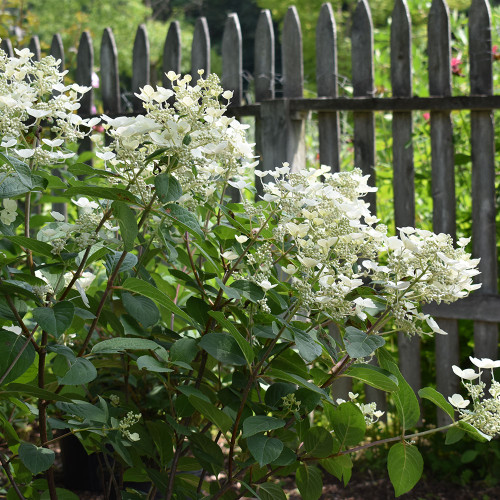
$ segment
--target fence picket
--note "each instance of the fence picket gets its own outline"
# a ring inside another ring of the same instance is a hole
[[[150,83],[150,51],[147,30],[145,25],[141,24],[137,30],[133,48],[133,57],[132,66],[133,70],[132,79],[132,93],[139,93],[141,88],[142,88]],[[134,95],[132,95],[133,108],[135,112],[143,112],[143,101],[138,98]]]
[[[351,40],[352,46],[351,58],[352,62],[352,73],[353,93],[354,97],[366,96],[373,97],[374,91],[373,46],[373,27],[370,9],[366,0],[359,0],[353,15]],[[376,185],[375,168],[375,128],[373,112],[355,112],[353,116],[354,124],[354,161],[355,167],[360,168],[364,175],[370,175],[369,185]],[[369,203],[372,213],[376,214],[376,198],[375,193],[369,193],[364,199]]]
[[[121,113],[121,101],[119,77],[118,64],[118,54],[113,32],[111,28],[106,28],[103,32],[100,52],[101,70],[100,85],[102,98],[103,112],[106,114],[117,115]]]
[[[224,29],[222,44],[222,77],[221,82],[224,89],[233,91],[233,97],[231,100],[231,105],[239,107],[242,103],[243,86],[242,81],[242,38],[239,20],[237,14],[233,13],[227,17]]]
[[[210,73],[211,62],[210,57],[210,38],[207,20],[205,17],[200,17],[196,21],[192,44],[191,57],[191,75],[195,81],[199,78],[198,70],[203,68],[205,77]]]
[[[392,122],[393,150],[393,170],[394,212],[395,228],[415,225],[415,206],[414,173],[412,137],[413,129],[411,112],[394,112]],[[406,0],[396,0],[392,14],[391,31],[391,73],[392,93],[394,97],[410,97],[412,93],[411,69],[412,65],[411,44],[411,20],[407,5]],[[413,389],[417,392],[421,385],[420,340],[419,336],[408,337],[405,332],[398,332],[399,363],[401,372]]]
[[[332,8],[330,3],[324,3],[321,8],[316,27],[316,77],[318,97],[338,97],[337,45],[336,36],[336,26]],[[339,118],[338,113],[334,112],[318,112],[319,146],[320,163],[331,166],[334,173],[340,171]]]
[[[41,50],[39,38],[36,34],[35,36],[32,36],[29,43],[29,47],[30,51],[34,54],[31,58],[35,61],[40,61],[41,57]]]
[[[7,57],[13,57],[14,53],[12,43],[10,39],[6,38],[3,38],[1,42],[0,46],[2,50],[6,53]]]
[[[431,142],[432,158],[431,162],[432,174],[433,226],[435,232],[445,232],[456,238],[454,156],[452,132],[452,124],[450,112],[442,111],[431,111]],[[449,13],[448,8],[444,0],[433,0],[429,14],[428,27],[429,87],[430,96],[451,96],[451,65]],[[459,363],[459,348],[458,321],[450,319],[436,318],[440,326],[448,335],[437,335],[435,340],[436,358],[440,360],[436,365],[436,382],[438,391],[442,392],[445,396],[450,396],[458,390],[458,380],[452,376],[452,365]],[[444,424],[450,420],[444,412],[438,411],[438,425]]]
[[[177,74],[180,74],[181,62],[181,35],[180,24],[177,20],[170,23],[164,45],[163,54],[163,64],[162,68],[163,70],[162,81],[163,87],[171,89],[172,87],[172,82],[168,79],[166,75],[169,71],[173,71]]]
[[[473,256],[481,259],[479,267],[482,286],[477,294],[497,293],[497,275],[495,181],[495,133],[492,110],[471,111],[472,187],[472,216]],[[488,2],[484,0],[473,0],[469,14],[469,41],[471,94],[493,95],[491,27],[491,16]],[[474,351],[476,356],[496,359],[498,348],[498,324],[477,320],[474,324]]]

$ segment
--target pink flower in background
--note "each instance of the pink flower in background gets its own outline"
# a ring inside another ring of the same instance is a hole
[[[459,58],[452,58],[451,63],[451,70],[454,75],[460,76],[464,76],[462,73],[461,66],[463,63],[461,59]]]
[[[98,76],[96,72],[92,72],[91,79],[91,84],[93,88],[99,88],[100,84],[99,76]]]
[[[495,44],[492,48],[492,57],[494,61],[496,60],[500,60],[500,54],[499,47],[496,45]]]
[[[424,114],[423,112],[423,118],[427,121],[431,120],[430,119],[430,114],[429,112],[425,112]]]

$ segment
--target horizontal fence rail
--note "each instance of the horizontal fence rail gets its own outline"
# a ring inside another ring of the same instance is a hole
[[[500,306],[497,284],[495,177],[495,151],[493,110],[500,109],[500,95],[493,95],[492,70],[491,16],[488,0],[473,0],[469,12],[470,95],[451,96],[451,43],[449,13],[445,0],[432,0],[428,18],[428,47],[429,97],[414,96],[412,90],[412,36],[411,15],[405,0],[396,0],[392,16],[390,40],[392,93],[390,97],[376,97],[374,82],[373,28],[369,3],[365,0],[359,0],[353,16],[351,33],[353,97],[339,97],[337,62],[337,31],[331,4],[325,3],[320,10],[316,30],[317,98],[304,98],[303,48],[300,19],[294,6],[289,8],[284,20],[282,36],[282,68],[275,68],[275,35],[270,11],[264,9],[259,16],[255,36],[254,94],[249,103],[244,99],[242,60],[242,33],[237,14],[227,16],[222,43],[222,84],[235,93],[229,112],[234,115],[254,117],[256,150],[261,159],[260,169],[269,170],[287,160],[297,170],[306,165],[305,124],[310,112],[316,112],[319,132],[319,156],[321,163],[331,165],[333,172],[340,169],[341,133],[338,119],[341,112],[353,112],[353,131],[354,165],[370,176],[370,183],[376,184],[376,132],[374,117],[376,112],[392,112],[394,219],[396,227],[415,225],[415,194],[412,137],[414,111],[430,111],[430,127],[433,215],[433,230],[456,236],[455,164],[451,112],[465,110],[470,111],[472,178],[472,228],[474,257],[481,258],[480,268],[483,286],[471,296],[454,304],[426,305],[424,311],[434,314],[447,336],[436,336],[437,388],[447,396],[458,390],[458,379],[452,375],[451,366],[460,362],[459,319],[474,320],[475,355],[493,358],[497,355]],[[112,30],[108,28],[104,31],[100,48],[100,77],[101,103],[95,103],[92,91],[82,99],[81,115],[96,115],[96,104],[109,116],[142,113],[140,103],[133,93],[151,82],[149,41],[145,25],[140,25],[134,40],[132,88],[124,92],[119,82],[118,53]],[[195,25],[191,51],[191,74],[197,79],[199,69],[210,74],[210,34],[206,18],[199,18]],[[401,333],[398,340],[400,368],[414,389],[419,389],[421,377],[419,338],[409,339]],[[181,65],[181,36],[179,22],[170,23],[163,49],[162,71],[179,73]],[[76,82],[90,87],[94,68],[94,48],[89,32],[81,35],[76,61]],[[54,35],[49,52],[64,64],[64,49],[59,35]],[[41,58],[40,41],[34,36],[29,45],[35,59]],[[2,40],[2,49],[12,56],[14,50],[9,40]],[[276,75],[281,75],[282,97],[276,98]],[[375,193],[366,198],[376,213],[377,199]],[[371,392],[370,396],[383,406],[382,395]],[[81,144],[81,150],[91,149],[91,141]],[[161,79],[164,86],[171,86],[170,81],[162,74]]]

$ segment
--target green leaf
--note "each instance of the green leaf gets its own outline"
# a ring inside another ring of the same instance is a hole
[[[198,345],[217,360],[225,364],[232,365],[245,365],[247,362],[237,342],[231,335],[217,332],[212,332],[203,336]]]
[[[204,400],[193,395],[188,398],[191,404],[203,415],[210,421],[216,425],[223,433],[227,432],[233,424],[233,420],[225,413],[210,403]]]
[[[166,422],[156,420],[154,421],[147,421],[146,423],[149,434],[152,438],[160,456],[160,465],[165,466],[173,458],[173,432]]]
[[[346,454],[342,455],[339,455],[335,457],[324,459],[319,462],[324,469],[328,472],[344,482],[344,486],[349,482],[352,472],[353,465],[352,460],[350,456]]]
[[[191,317],[181,309],[166,295],[157,288],[146,281],[131,277],[126,279],[122,286],[123,289],[131,291],[147,297],[153,300],[157,304],[165,308],[170,312],[186,320],[189,324],[193,324]]]
[[[467,433],[470,437],[476,441],[481,442],[489,442],[492,438],[491,436],[487,435],[481,431],[470,424],[462,420],[458,422],[459,427]]]
[[[128,350],[165,350],[162,346],[152,340],[140,338],[124,337],[117,337],[102,341],[96,344],[92,349],[92,354],[113,353],[122,353]]]
[[[446,434],[445,443],[446,445],[450,445],[455,443],[459,441],[463,438],[465,434],[465,430],[462,429],[458,427],[454,426],[449,429]]]
[[[368,335],[354,327],[347,327],[344,337],[344,343],[347,352],[351,358],[361,358],[369,356],[377,349],[381,347],[385,344],[385,339],[378,335]]]
[[[65,195],[69,197],[80,195],[87,196],[99,199],[123,201],[124,202],[142,205],[139,199],[129,191],[123,188],[111,187],[87,186],[81,186],[80,185],[71,187],[65,191]]]
[[[423,471],[423,460],[421,455],[416,446],[411,446],[404,443],[397,443],[390,448],[389,452],[387,465],[390,479],[395,491],[396,497],[401,495],[411,490],[419,480]]]
[[[219,324],[227,330],[238,344],[249,366],[254,358],[254,352],[251,346],[248,341],[244,338],[231,321],[227,320],[222,312],[218,311],[209,311],[209,315],[216,319]]]
[[[58,500],[79,500],[79,497],[74,493],[66,489],[60,488],[56,488],[56,491]],[[50,500],[50,492],[47,490],[42,493],[40,500]]]
[[[335,432],[335,436],[341,442],[341,448],[356,445],[363,439],[366,431],[366,425],[364,417],[359,408],[354,404],[350,402],[341,404],[328,414],[331,424]]]
[[[76,176],[87,175],[95,175],[101,177],[114,177],[117,175],[112,172],[109,172],[105,170],[94,168],[84,163],[76,163],[76,164],[68,166],[67,170]]]
[[[169,204],[164,207],[164,213],[181,231],[181,233],[188,232],[192,234],[204,237],[204,234],[195,215],[185,208],[176,204]]]
[[[59,402],[55,405],[66,414],[76,416],[84,419],[88,422],[94,422],[107,423],[109,416],[102,408],[85,401],[79,401],[75,403],[73,402],[67,403],[63,402]]]
[[[301,464],[296,471],[296,483],[303,500],[318,500],[322,493],[323,484],[320,470],[314,466],[309,466],[306,464]]]
[[[219,445],[218,445],[207,436],[201,433],[197,433],[189,436],[189,440],[191,444],[190,448],[194,456],[204,468],[212,474],[216,474],[222,470],[224,462],[224,455]]]
[[[23,335],[18,335],[13,332],[5,330],[0,330],[0,378],[3,376],[8,368],[13,362],[16,357],[27,342],[27,345],[9,373],[1,384],[6,384],[18,378],[29,369],[35,359],[36,353],[32,344]]]
[[[19,457],[24,465],[35,475],[50,468],[55,459],[55,455],[54,451],[47,448],[38,447],[30,443],[21,443],[18,450]]]
[[[327,394],[325,390],[318,387],[314,384],[297,375],[272,368],[268,373],[271,377],[287,381],[288,382],[294,383],[300,386],[308,389],[319,394],[326,399],[330,399]]]
[[[133,251],[135,240],[138,234],[138,227],[136,217],[134,212],[127,204],[118,201],[114,201],[111,206],[113,211],[113,215],[118,221],[120,229],[120,233],[124,243],[124,250],[128,252]]]
[[[246,418],[243,422],[243,429],[242,438],[247,438],[256,434],[273,430],[284,427],[285,421],[277,418],[259,415],[260,416],[253,416]]]
[[[277,459],[280,455],[284,447],[283,442],[275,438],[270,438],[262,434],[257,434],[247,438],[247,445],[250,452],[261,467],[270,463]]]
[[[87,359],[79,357],[71,365],[69,369],[62,378],[58,377],[59,385],[78,385],[85,384],[92,381],[97,377],[97,373],[96,369],[92,363]]]
[[[294,327],[293,332],[294,340],[300,355],[304,360],[308,363],[312,362],[320,356],[322,352],[322,347],[308,334]]]
[[[379,367],[367,364],[354,364],[348,371],[344,373],[344,376],[351,377],[361,381],[371,386],[384,391],[391,392],[398,389],[398,381],[395,375]]]
[[[250,281],[244,280],[237,280],[231,283],[231,288],[234,288],[240,291],[242,296],[254,303],[257,303],[265,297],[265,293],[261,287]]]
[[[287,500],[287,497],[284,492],[282,487],[275,483],[268,482],[258,486],[258,493],[261,500]]]
[[[142,355],[137,360],[137,365],[140,370],[145,370],[153,372],[164,373],[174,371],[171,369],[166,367],[164,363],[149,355]]]
[[[182,189],[180,183],[174,176],[164,173],[156,176],[154,180],[157,195],[159,199],[162,203],[167,203],[175,201],[179,199],[182,195]]]
[[[317,458],[324,458],[332,454],[333,450],[333,438],[329,431],[323,427],[315,426],[307,430],[304,437],[304,446],[309,456]]]
[[[135,296],[129,293],[123,293],[122,298],[123,304],[128,314],[129,314],[145,328],[148,328],[157,323],[160,319],[160,313],[155,303],[150,298],[139,295],[140,296]]]
[[[71,399],[63,395],[59,394],[27,384],[12,382],[5,388],[9,391],[17,392],[24,396],[31,396],[48,401],[58,401],[70,403],[73,401]]]
[[[194,359],[198,351],[197,344],[196,340],[188,337],[180,339],[173,343],[170,349],[170,354],[169,358],[172,363],[179,362],[186,363],[188,366]]]
[[[398,380],[398,390],[392,392],[392,395],[403,430],[409,429],[417,424],[420,416],[420,407],[416,396],[413,390],[402,375],[398,367],[394,362],[389,352],[384,348],[377,351],[378,360],[381,367],[395,375]]]
[[[0,199],[5,198],[13,198],[20,195],[31,191],[31,188],[27,187],[24,182],[20,179],[18,175],[14,173],[10,173],[2,172],[0,175]]]
[[[36,308],[32,311],[33,317],[37,323],[41,326],[42,329],[53,335],[58,336],[62,335],[71,325],[74,315],[74,306],[72,302],[66,301],[56,303],[53,307],[42,307]]]
[[[433,388],[429,387],[426,387],[419,390],[418,393],[421,398],[424,398],[429,400],[448,414],[453,422],[455,419],[455,414],[453,406],[445,399],[443,395]]]
[[[54,258],[54,254],[52,252],[52,247],[50,244],[36,240],[35,239],[22,236],[2,236],[6,239],[17,245],[30,250],[34,253],[37,254],[52,258]]]

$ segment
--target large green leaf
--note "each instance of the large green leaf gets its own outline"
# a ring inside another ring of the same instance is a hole
[[[223,433],[227,432],[233,424],[233,420],[225,413],[210,403],[204,400],[193,395],[189,396],[189,402],[203,415],[210,421],[216,425]]]
[[[348,371],[344,373],[344,376],[351,377],[362,381],[371,386],[381,390],[390,392],[398,389],[398,382],[397,377],[388,371],[376,366],[365,364],[354,364]]]
[[[335,433],[336,438],[340,441],[342,447],[348,447],[358,444],[364,437],[366,430],[366,425],[364,417],[359,408],[354,404],[350,402],[341,404],[328,413],[328,416]]]
[[[385,344],[385,339],[378,335],[369,335],[354,327],[347,327],[344,337],[344,343],[347,352],[351,358],[361,358],[369,356],[377,349]]]
[[[22,335],[18,335],[13,332],[5,330],[0,330],[0,378],[3,376],[18,354],[24,349],[11,370],[2,383],[6,384],[18,378],[27,371],[34,361],[36,353],[32,344]],[[27,343],[26,347],[23,346]]]
[[[74,493],[66,489],[60,488],[56,488],[56,491],[58,500],[79,500],[79,497]],[[50,492],[47,490],[42,493],[40,500],[50,500]]]
[[[117,337],[102,341],[96,344],[92,349],[92,354],[113,353],[122,353],[128,350],[160,350],[164,351],[164,348],[153,340],[131,337]]]
[[[123,240],[124,246],[124,250],[129,252],[129,251],[133,250],[135,240],[138,234],[138,227],[136,217],[134,211],[125,203],[117,201],[114,201],[111,206],[113,211],[113,215],[118,221],[120,229],[120,234]]]
[[[212,332],[203,336],[198,345],[217,360],[228,365],[246,365],[246,360],[236,340],[229,334],[216,332]]]
[[[170,298],[153,285],[143,280],[131,277],[126,279],[122,286],[123,289],[131,291],[152,299],[157,304],[165,308],[170,312],[186,320],[190,324],[194,324],[190,316],[176,305]]]
[[[293,336],[298,350],[301,357],[308,363],[312,362],[320,356],[322,352],[322,347],[310,335],[300,330],[301,329],[293,328]]]
[[[18,451],[19,457],[24,465],[35,475],[50,468],[55,459],[55,455],[54,451],[47,448],[38,447],[31,443],[27,443],[23,442],[19,447]]]
[[[338,478],[338,479],[343,481],[346,486],[351,477],[353,465],[351,457],[347,454],[343,454],[330,458],[324,459],[319,462],[323,468],[331,474]]]
[[[11,392],[18,393],[22,396],[30,396],[34,397],[48,401],[58,401],[70,403],[73,402],[69,398],[63,395],[59,394],[43,389],[31,385],[13,382],[6,387],[7,391]]]
[[[170,354],[169,358],[172,363],[180,362],[185,364],[189,366],[196,356],[198,351],[196,339],[185,337],[174,342],[170,348]]]
[[[405,443],[396,443],[389,451],[387,465],[390,479],[395,491],[396,497],[401,495],[411,490],[421,477],[423,470],[423,460],[421,455],[416,446],[411,446]]]
[[[265,293],[260,286],[257,285],[253,282],[245,280],[237,280],[231,283],[231,288],[237,289],[241,294],[244,297],[252,302],[257,303],[265,297]]]
[[[182,195],[182,188],[178,180],[173,176],[167,173],[163,173],[156,176],[154,182],[158,199],[163,203],[167,203],[175,201],[179,199]]]
[[[138,297],[126,292],[122,294],[123,304],[128,314],[129,314],[145,328],[148,328],[157,323],[160,319],[160,313],[154,301],[147,297],[139,295]]]
[[[268,373],[271,377],[287,381],[288,382],[294,383],[302,387],[310,390],[320,395],[326,399],[330,399],[327,394],[325,390],[318,387],[314,384],[297,375],[272,368]]]
[[[105,266],[109,276],[115,269],[122,256],[123,252],[111,252],[105,248],[103,248],[94,253],[89,260],[93,260],[93,257],[97,255],[99,259],[103,256],[105,257]],[[138,261],[137,256],[131,253],[127,253],[122,261],[120,265],[119,272],[125,272],[134,268]]]
[[[492,438],[491,436],[487,435],[473,426],[467,422],[460,420],[458,424],[460,428],[466,432],[470,437],[477,441],[482,442],[489,442]]]
[[[304,446],[309,456],[317,458],[325,458],[332,454],[334,442],[331,433],[323,427],[315,426],[307,430],[304,437]]]
[[[282,488],[279,484],[267,482],[258,486],[258,493],[261,500],[287,500],[287,497]]]
[[[277,459],[280,455],[284,447],[283,442],[275,438],[270,438],[261,433],[252,436],[247,439],[247,445],[250,452],[261,467],[270,463]]]
[[[152,356],[148,355],[142,355],[137,360],[137,366],[139,370],[143,370],[160,373],[172,372],[173,370],[165,366],[165,364]]]
[[[195,215],[185,208],[172,202],[164,207],[164,213],[182,233],[187,232],[193,235],[204,237],[204,234]]]
[[[413,390],[404,378],[389,352],[383,348],[377,351],[378,360],[381,367],[395,375],[398,380],[398,389],[392,393],[397,411],[403,430],[409,429],[417,424],[420,416],[420,409],[418,401]]]
[[[314,466],[309,466],[306,464],[301,464],[296,471],[296,483],[303,500],[316,500],[322,495],[323,484],[320,470]]]
[[[453,422],[455,418],[455,414],[453,406],[445,399],[443,395],[433,388],[431,387],[426,387],[419,390],[418,393],[421,398],[424,398],[429,400],[448,414]]]
[[[212,474],[216,474],[222,470],[224,462],[224,456],[220,446],[207,436],[201,433],[196,433],[189,436],[189,440],[191,444],[190,449],[195,457],[204,468]]]
[[[71,364],[69,370],[65,373],[63,377],[58,377],[59,385],[78,385],[85,384],[94,380],[97,376],[97,371],[93,364],[87,359],[81,357],[76,359]]]
[[[30,238],[22,236],[3,236],[4,238],[9,240],[13,243],[22,247],[30,250],[36,254],[42,255],[47,257],[54,258],[54,254],[52,252],[52,248],[53,248],[50,244]]]
[[[42,329],[53,335],[58,336],[62,335],[70,326],[73,320],[74,314],[74,306],[72,302],[66,301],[56,303],[53,307],[42,307],[36,308],[32,311],[33,317],[37,323],[41,326]]]
[[[243,422],[243,429],[242,438],[247,438],[256,434],[273,430],[284,427],[285,421],[281,419],[274,417],[260,415],[256,416],[247,417]]]
[[[216,319],[218,323],[228,331],[237,342],[248,364],[250,365],[254,358],[254,353],[252,348],[248,341],[243,337],[233,324],[233,323],[225,318],[223,313],[219,311],[209,311],[209,315]]]
[[[69,197],[80,195],[92,197],[107,200],[114,200],[141,205],[140,200],[128,190],[120,188],[105,186],[107,187],[93,186],[83,186],[79,185],[77,186],[73,186],[66,190],[65,195]]]

